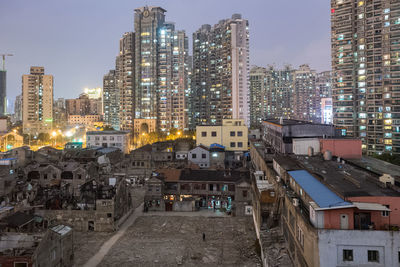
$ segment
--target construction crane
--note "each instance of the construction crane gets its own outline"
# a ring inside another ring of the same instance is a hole
[[[1,57],[2,55],[3,63],[3,71],[5,71],[5,57],[8,56],[13,56],[13,54],[0,54]]]

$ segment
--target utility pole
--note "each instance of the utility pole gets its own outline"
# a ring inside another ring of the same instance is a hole
[[[5,71],[5,60],[6,56],[13,56],[13,54],[0,54],[2,56],[3,64],[3,69],[1,70]]]

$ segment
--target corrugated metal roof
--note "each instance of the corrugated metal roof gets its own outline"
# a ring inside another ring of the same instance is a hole
[[[68,226],[62,225],[59,225],[52,227],[51,230],[61,235],[62,236],[66,234],[72,230],[72,228]]]
[[[351,205],[351,203],[345,201],[333,192],[326,186],[319,181],[309,173],[304,170],[296,170],[294,171],[289,171],[288,173],[300,186],[316,203],[320,208],[326,208],[340,206],[344,206]]]
[[[383,211],[391,211],[390,209],[383,205],[378,203],[371,203],[357,202],[353,202],[354,205],[360,210],[366,210]]]

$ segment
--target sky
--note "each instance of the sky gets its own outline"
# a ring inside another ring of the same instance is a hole
[[[14,102],[16,96],[22,92],[21,76],[29,73],[30,66],[45,66],[45,73],[54,75],[54,97],[75,98],[87,87],[102,87],[102,77],[111,69],[115,69],[115,58],[118,52],[119,39],[124,32],[133,31],[133,19],[134,9],[145,5],[162,7],[167,10],[166,20],[175,22],[176,29],[186,30],[191,45],[192,34],[203,24],[216,24],[220,19],[230,18],[232,14],[239,13],[249,21],[250,39],[250,65],[266,66],[272,64],[279,68],[288,63],[295,67],[305,63],[310,64],[311,68],[320,71],[330,70],[330,0],[322,0],[182,0],[147,1],[125,0],[70,0],[66,1],[44,0],[0,0],[0,54],[13,53],[13,57],[6,58],[7,80],[7,97],[10,102]]]

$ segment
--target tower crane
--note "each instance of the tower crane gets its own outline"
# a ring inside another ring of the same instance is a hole
[[[2,55],[3,65],[3,71],[5,71],[5,57],[8,56],[13,56],[13,54],[0,54],[1,57]]]

